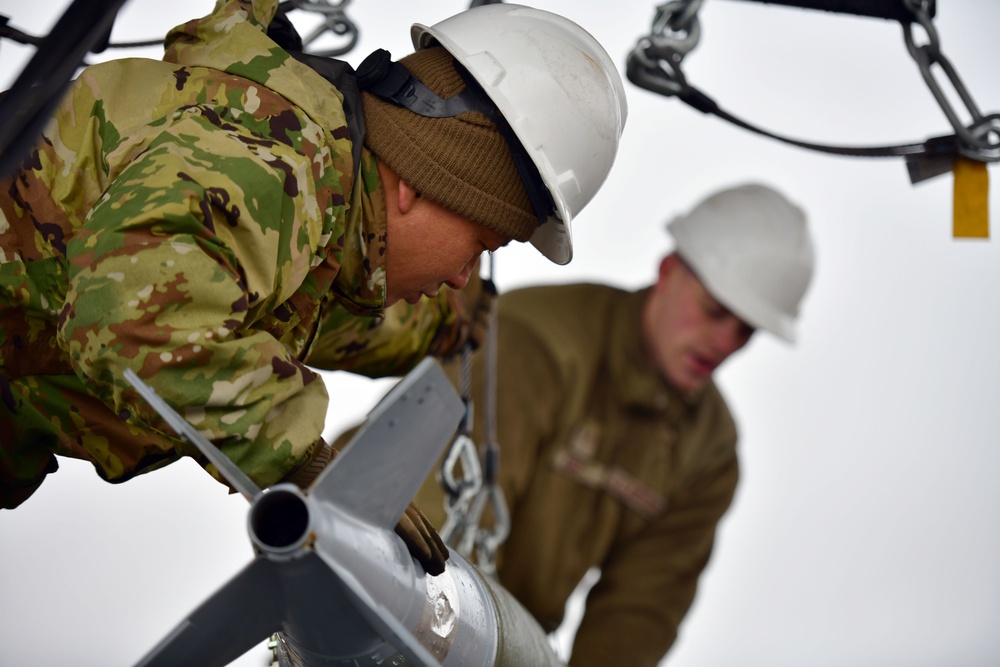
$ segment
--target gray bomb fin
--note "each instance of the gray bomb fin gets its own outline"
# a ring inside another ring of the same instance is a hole
[[[455,432],[464,410],[462,402],[437,362],[426,357],[419,365],[390,390],[369,414],[366,424],[315,482],[310,492],[315,498],[332,503],[355,513],[364,520],[386,528],[394,527]]]
[[[137,391],[178,434],[196,446],[201,452],[219,471],[222,476],[240,493],[250,501],[260,493],[259,487],[221,451],[200,433],[168,404],[150,387],[143,382],[129,367],[124,370],[124,377]]]

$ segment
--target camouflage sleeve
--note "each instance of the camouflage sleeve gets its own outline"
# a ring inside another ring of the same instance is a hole
[[[68,243],[69,283],[59,334],[76,370],[94,393],[123,419],[141,428],[166,429],[122,379],[124,367],[130,367],[263,487],[275,483],[304,460],[321,433],[328,401],[324,383],[258,322],[269,307],[282,302],[306,272],[312,257],[311,232],[286,191],[288,169],[303,171],[309,159],[281,146],[268,146],[259,157],[247,149],[248,138],[231,132],[205,131],[204,124],[188,118],[165,131],[119,175],[94,207],[83,229]]]
[[[344,370],[374,378],[402,375],[410,370],[427,355],[442,357],[458,347],[463,334],[464,320],[459,293],[444,286],[436,298],[424,298],[414,305],[400,301],[385,310],[383,316],[364,318],[354,316],[341,306],[334,306],[324,314],[314,347],[307,360],[308,365],[329,370]]]

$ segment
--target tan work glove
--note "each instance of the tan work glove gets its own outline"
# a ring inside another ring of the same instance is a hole
[[[395,533],[402,538],[412,556],[418,560],[429,575],[436,576],[444,572],[445,568],[445,563],[449,557],[449,552],[447,547],[432,524],[417,506],[411,502],[401,518],[395,529]]]
[[[410,554],[421,563],[427,573],[433,576],[443,573],[449,554],[447,547],[431,523],[416,505],[411,502],[395,528],[395,532],[404,542]],[[294,483],[301,488],[308,488],[339,452],[321,438],[314,446],[307,461],[282,481]]]
[[[325,467],[335,458],[339,451],[320,438],[314,444],[307,460],[292,472],[284,477],[281,481],[294,484],[303,489],[310,487]]]

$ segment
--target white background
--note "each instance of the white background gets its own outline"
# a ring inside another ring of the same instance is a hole
[[[996,242],[951,239],[952,177],[948,175],[911,187],[902,161],[834,157],[783,146],[626,83],[631,110],[618,161],[604,189],[575,223],[576,259],[566,268],[548,264],[529,247],[505,249],[497,257],[497,282],[502,290],[530,283],[596,280],[634,288],[652,281],[659,258],[670,248],[663,224],[717,188],[755,179],[776,186],[808,210],[818,250],[818,267],[794,348],[762,334],[718,374],[741,428],[743,479],[695,603],[665,664],[669,667],[987,667],[1000,665],[1000,410],[997,405],[1000,364],[998,301],[1000,258]],[[0,512],[0,665],[48,667],[133,664],[185,615],[251,559],[244,524],[246,507],[188,460],[117,487],[103,483],[86,463],[62,460],[62,469],[17,511]],[[816,141],[857,145],[905,143],[951,132],[906,50],[897,22],[735,0],[708,0],[701,11],[702,41],[683,64],[689,79],[724,107],[776,132]],[[942,46],[984,112],[1000,112],[1000,4],[991,0],[941,0],[936,22]],[[355,0],[347,12],[363,31],[359,46],[345,58],[355,64],[380,45],[400,56],[409,51],[409,23],[433,23],[468,6],[458,1]],[[535,6],[566,15],[590,30],[621,65],[639,37],[649,33],[655,2],[539,0]],[[116,41],[156,38],[178,23],[210,12],[212,0],[129,0],[114,27]],[[388,385],[330,373],[329,436],[361,417]],[[29,34],[45,34],[67,3],[0,0],[0,12]],[[0,42],[0,85],[8,88],[33,50]],[[262,648],[243,657],[239,665],[264,665]],[[993,185],[993,225],[1000,224],[1000,194]],[[159,48],[140,52],[158,59]]]

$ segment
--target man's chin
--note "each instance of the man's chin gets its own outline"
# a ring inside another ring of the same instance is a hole
[[[690,371],[679,373],[669,373],[667,379],[677,390],[687,393],[695,393],[703,389],[711,379],[712,373],[706,374],[701,373]]]
[[[399,295],[387,296],[385,299],[385,307],[389,307],[401,301],[404,301],[411,305],[415,305],[421,301],[426,295],[420,292],[403,295]]]

